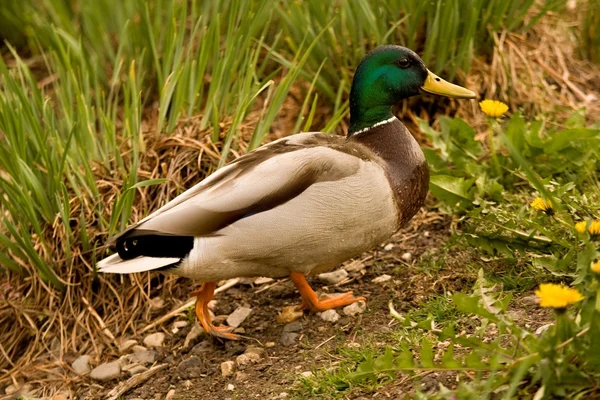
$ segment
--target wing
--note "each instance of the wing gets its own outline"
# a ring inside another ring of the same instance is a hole
[[[344,138],[327,134],[304,133],[275,141],[241,157],[177,197],[112,240],[116,245],[118,257],[112,256],[98,263],[101,271],[108,272],[124,272],[148,270],[174,265],[192,250],[195,237],[219,234],[219,230],[228,226],[245,217],[270,210],[295,198],[316,182],[340,180],[356,172],[360,163],[347,163],[348,157],[341,157],[347,162],[341,162],[337,156],[343,147]],[[122,264],[129,259],[127,268]]]
[[[132,228],[118,236],[116,240],[148,234],[155,234],[181,236],[199,236],[215,234],[219,230],[246,216],[262,212],[278,206],[299,195],[315,182],[340,179],[354,172],[357,167],[353,165],[340,165],[335,158],[336,151],[328,146],[344,139],[335,136],[309,133],[297,135],[274,142],[240,158],[182,194],[141,221]]]

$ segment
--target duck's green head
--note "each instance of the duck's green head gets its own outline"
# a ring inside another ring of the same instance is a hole
[[[355,73],[350,95],[350,106],[351,122],[349,130],[349,135],[370,127],[376,124],[392,118],[391,107],[404,99],[418,94],[422,91],[449,97],[462,98],[476,98],[475,93],[462,87],[450,83],[438,77],[426,68],[420,57],[413,51],[404,47],[392,45],[377,47],[362,59]]]

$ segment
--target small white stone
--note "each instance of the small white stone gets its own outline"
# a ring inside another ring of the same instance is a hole
[[[305,378],[308,378],[313,376],[313,373],[310,371],[305,371],[300,374],[300,375]]]
[[[344,269],[340,269],[338,270],[326,273],[319,274],[318,277],[322,282],[329,284],[335,284],[339,283],[344,280],[348,276],[348,272]]]
[[[230,383],[230,384],[227,385],[226,388],[227,391],[232,391],[236,388],[235,387],[234,385]]]
[[[535,334],[539,336],[540,335],[554,325],[554,323],[550,323],[550,324],[543,325],[536,329]]]
[[[146,350],[142,351],[138,351],[134,352],[131,356],[132,361],[135,362],[143,364],[153,364],[156,360],[157,353],[155,351],[151,350]]]
[[[271,342],[266,342],[265,345],[266,348],[271,348],[275,346],[276,344],[275,342],[269,341]]]
[[[223,362],[222,362],[220,366],[221,368],[221,372],[223,377],[228,377],[234,374],[235,370],[235,362],[231,360]]]
[[[401,257],[402,260],[408,263],[409,262],[412,260],[412,254],[410,252],[406,252],[402,254]]]
[[[274,280],[273,278],[265,277],[259,277],[254,280],[254,284],[259,285],[265,284],[268,283],[273,282]]]
[[[176,392],[175,389],[170,389],[172,390],[169,390],[165,397],[165,400],[172,400],[175,396]]]
[[[91,364],[91,357],[88,355],[83,355],[79,357],[78,357],[71,365],[74,371],[77,375],[82,375],[86,374],[91,371],[90,362]]]
[[[385,274],[373,279],[372,282],[375,283],[383,283],[390,280],[392,276]]]
[[[227,317],[227,324],[231,327],[237,328],[241,325],[246,318],[252,313],[252,309],[247,307],[239,307]]]
[[[177,321],[173,323],[171,331],[174,334],[178,333],[180,329],[185,327],[190,324],[189,323],[188,321]]]
[[[155,297],[155,298],[150,299],[149,303],[151,308],[155,310],[159,310],[163,308],[164,308],[165,303],[163,299],[159,297]]]
[[[287,397],[288,395],[288,393],[286,392],[282,392],[279,394],[279,398],[282,399]]]
[[[129,352],[134,346],[138,345],[138,343],[137,341],[133,339],[129,339],[122,342],[119,347],[119,351],[121,354],[125,354]]]
[[[192,342],[196,340],[198,337],[204,333],[204,330],[198,324],[194,324],[194,325],[190,331],[187,335],[184,342],[184,348],[189,348]]]
[[[265,356],[266,352],[266,351],[264,348],[256,346],[248,346],[246,350],[245,351],[246,354],[250,353],[254,353],[258,355],[261,358]]]
[[[208,309],[212,311],[216,306],[218,303],[218,301],[214,299],[212,301],[211,299],[207,305]]]
[[[10,395],[14,394],[15,393],[19,390],[18,387],[12,384],[5,388],[5,394]]]
[[[338,313],[333,309],[329,309],[321,313],[320,317],[325,321],[334,323],[334,322],[338,321],[340,317]]]
[[[165,339],[165,334],[161,332],[156,332],[145,337],[143,341],[144,345],[148,347],[162,347],[163,344]]]
[[[190,390],[192,388],[193,384],[190,380],[186,380],[183,384],[183,385],[186,390]]]
[[[145,347],[140,345],[136,345],[131,348],[131,352],[135,353],[136,352],[146,351],[148,349]]]
[[[366,307],[366,303],[363,301],[360,301],[353,303],[343,308],[343,313],[348,316],[353,316],[357,314],[359,314],[365,311]]]
[[[109,381],[119,377],[121,372],[121,367],[119,361],[113,361],[115,362],[105,363],[100,365],[93,369],[90,373],[90,378],[100,381]]]
[[[241,367],[256,363],[260,361],[261,357],[259,354],[255,353],[246,353],[239,355],[236,359],[236,364]]]
[[[394,244],[391,243],[386,245],[385,244],[384,249],[386,251],[390,251],[394,248]]]
[[[124,371],[129,373],[131,376],[144,372],[148,370],[148,368],[142,365],[138,364],[132,364],[123,368]]]

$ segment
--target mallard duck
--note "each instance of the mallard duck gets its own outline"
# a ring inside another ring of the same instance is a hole
[[[408,130],[392,113],[391,106],[422,91],[455,98],[476,98],[473,92],[445,81],[429,71],[416,53],[404,47],[389,45],[376,48],[363,59],[356,70],[350,94],[350,126],[346,137],[322,133],[300,133],[271,142],[231,162],[114,238],[117,252],[98,263],[99,271],[109,273],[130,273],[153,270],[169,272],[201,281],[202,285],[196,292],[196,314],[205,331],[213,336],[234,340],[240,338],[227,328],[212,325],[207,306],[213,296],[217,281],[238,277],[266,276],[276,278],[289,276],[301,295],[299,310],[321,311],[350,304],[365,299],[349,293],[321,301],[306,281],[306,276],[323,272],[380,244],[401,228],[423,205],[428,190],[429,174],[423,152]]]

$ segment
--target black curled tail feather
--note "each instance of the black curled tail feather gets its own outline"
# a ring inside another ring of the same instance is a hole
[[[132,259],[141,256],[163,258],[180,258],[182,259],[188,255],[194,246],[194,236],[178,236],[154,234],[135,234],[125,236],[117,239],[116,244],[116,249],[121,259],[126,260]]]

